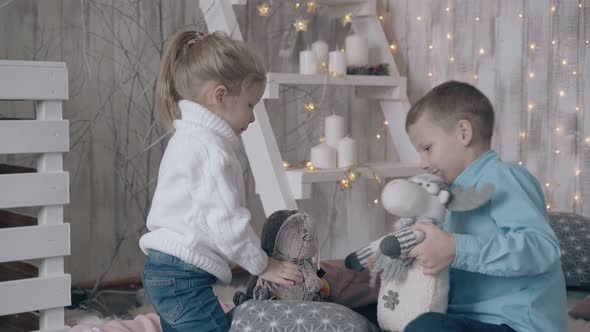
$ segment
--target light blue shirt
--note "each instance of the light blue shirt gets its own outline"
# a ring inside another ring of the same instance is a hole
[[[474,187],[478,189],[488,182],[495,186],[495,192],[489,202],[477,209],[465,212],[449,212],[444,229],[453,234],[456,242],[456,256],[451,268],[451,280],[448,313],[495,324],[507,324],[519,332],[565,332],[567,328],[565,281],[561,267],[559,242],[549,225],[544,197],[537,180],[524,168],[502,161],[495,151],[488,151],[466,168],[453,183],[464,188]]]

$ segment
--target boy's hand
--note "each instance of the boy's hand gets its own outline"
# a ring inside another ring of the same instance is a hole
[[[374,267],[374,260],[373,256],[371,256],[367,258],[367,269],[370,271],[372,271]]]
[[[453,236],[434,225],[427,223],[418,223],[413,224],[412,229],[415,231],[422,231],[425,235],[425,240],[410,251],[408,256],[416,259],[419,264],[423,267],[423,273],[426,275],[435,275],[451,265],[456,255],[456,244]]]
[[[268,264],[266,268],[259,276],[259,277],[268,281],[276,283],[287,286],[291,286],[295,284],[303,281],[303,274],[300,270],[298,266],[291,262],[284,261],[280,261],[269,256],[268,260]]]

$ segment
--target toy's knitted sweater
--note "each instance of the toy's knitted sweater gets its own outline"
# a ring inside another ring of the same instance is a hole
[[[267,256],[260,246],[260,240],[249,224],[251,214],[245,207],[245,196],[242,169],[236,152],[240,147],[239,139],[228,124],[223,119],[196,103],[183,99],[179,104],[183,119],[173,122],[176,130],[169,142],[160,166],[158,183],[147,222],[148,231],[140,240],[140,247],[146,253],[151,248],[179,258],[212,274],[224,283],[229,283],[231,279],[230,264],[236,262],[253,275],[259,275],[267,266]]]

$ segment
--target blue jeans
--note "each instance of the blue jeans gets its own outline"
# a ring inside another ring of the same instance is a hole
[[[439,313],[430,312],[421,315],[407,325],[403,332],[435,332],[437,331],[444,332],[517,332],[505,324],[499,325],[486,323],[466,318]]]
[[[150,250],[142,274],[142,280],[144,288],[152,304],[159,315],[163,332],[176,331],[196,331],[203,332],[207,331],[224,332],[229,331],[229,322],[215,294],[212,287],[216,280],[214,276],[203,270],[174,257],[155,250]]]

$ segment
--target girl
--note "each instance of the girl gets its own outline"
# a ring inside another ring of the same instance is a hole
[[[245,197],[241,166],[237,155],[240,150],[239,136],[255,120],[253,110],[264,92],[266,76],[261,60],[241,42],[233,40],[223,33],[217,32],[207,35],[192,30],[175,34],[166,49],[161,66],[157,90],[158,102],[167,126],[174,132],[168,144],[160,165],[158,182],[147,221],[148,232],[140,238],[140,247],[147,257],[142,278],[146,292],[160,317],[163,331],[228,331],[229,323],[211,287],[218,278],[223,284],[231,281],[230,263],[235,262],[252,274],[279,284],[289,285],[302,281],[303,276],[295,264],[270,259],[260,247],[260,240],[249,224],[250,214],[245,207]]]

